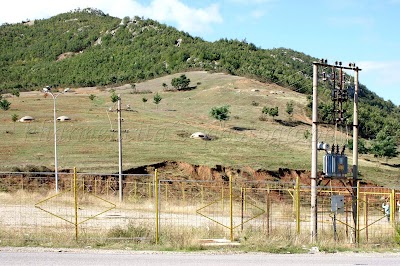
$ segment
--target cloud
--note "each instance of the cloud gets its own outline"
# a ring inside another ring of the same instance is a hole
[[[228,0],[231,2],[241,4],[245,4],[249,5],[256,4],[260,4],[264,3],[273,2],[277,0]]]
[[[348,17],[332,17],[328,18],[328,23],[333,26],[339,26],[349,28],[352,26],[362,27],[367,28],[373,26],[375,22],[372,18],[368,17],[356,16],[350,17],[346,16]]]
[[[389,86],[397,85],[398,88],[400,88],[400,75],[397,73],[400,73],[400,61],[383,61],[379,62],[375,61],[363,61],[358,63],[358,65],[362,70],[362,74],[367,76],[368,75],[373,76],[376,81],[382,85],[391,85]]]
[[[143,10],[144,14],[149,17],[162,22],[169,22],[176,23],[178,29],[195,33],[199,33],[205,31],[210,31],[212,23],[222,23],[223,20],[219,10],[219,4],[212,4],[204,8],[192,8],[184,4],[178,0],[154,0],[150,5]]]
[[[253,10],[253,12],[251,12],[251,16],[254,18],[258,19],[263,17],[265,14],[266,13],[262,10]]]
[[[112,1],[104,0],[77,0],[61,1],[54,5],[54,1],[46,0],[38,0],[34,1],[28,0],[17,0],[15,1],[7,1],[1,4],[0,15],[0,24],[5,23],[16,23],[26,19],[39,19],[48,18],[52,16],[78,8],[94,7],[101,10],[105,13],[114,16],[122,18],[126,16],[134,17],[135,15],[153,19],[165,23],[169,23],[176,24],[177,29],[195,33],[201,33],[210,31],[213,23],[223,23],[218,4],[213,4],[199,8],[195,8],[183,3],[183,0],[152,0],[146,5],[140,3],[134,0],[116,0]]]

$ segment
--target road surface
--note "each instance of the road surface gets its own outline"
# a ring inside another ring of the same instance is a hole
[[[389,266],[400,265],[400,253],[346,253],[326,254],[322,253],[310,254],[279,254],[257,253],[223,253],[215,251],[211,252],[191,253],[169,252],[97,250],[40,249],[30,248],[0,248],[0,265],[5,265],[9,266],[18,265],[50,265],[54,266],[63,265],[108,265],[150,265],[154,266],[163,265],[172,265],[176,266],[185,265],[201,265],[205,266],[214,265],[238,265],[242,266],[267,265],[377,265]]]

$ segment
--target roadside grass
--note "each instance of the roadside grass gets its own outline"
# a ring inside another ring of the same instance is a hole
[[[157,245],[155,240],[154,233],[147,224],[136,224],[130,223],[125,227],[117,226],[108,230],[100,230],[81,233],[76,242],[73,228],[48,228],[38,231],[6,229],[1,225],[0,234],[0,246],[25,247],[66,248],[105,249],[136,250],[171,251],[181,251],[188,252],[195,251],[246,252],[260,252],[286,254],[305,253],[313,252],[313,247],[317,247],[317,252],[335,253],[340,252],[396,252],[400,251],[398,243],[392,237],[386,236],[379,240],[373,238],[368,244],[354,244],[344,240],[335,241],[327,240],[320,236],[321,240],[315,243],[309,244],[309,234],[298,235],[294,232],[288,231],[284,228],[275,230],[268,235],[256,228],[246,229],[232,243],[228,241],[206,238],[209,234],[209,230],[214,230],[220,234],[222,229],[218,227],[206,230],[202,228],[188,227],[164,227]]]

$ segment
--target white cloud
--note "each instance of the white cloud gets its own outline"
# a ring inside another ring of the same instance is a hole
[[[277,0],[228,0],[231,2],[242,4],[249,4],[247,5],[256,4],[260,4],[264,3],[273,2]]]
[[[78,0],[58,1],[56,2],[48,0],[38,0],[34,1],[28,0],[16,0],[14,1],[7,1],[1,4],[0,13],[0,24],[5,23],[16,23],[26,19],[37,19],[48,18],[55,15],[72,10],[79,7],[82,8],[91,7],[99,9],[110,15],[122,18],[126,16],[134,16],[136,15],[157,20],[163,22],[176,24],[178,29],[194,33],[200,33],[210,30],[213,23],[222,23],[223,20],[218,5],[214,4],[201,8],[193,8],[185,4],[180,0],[152,0],[148,5],[144,5],[134,0]]]
[[[254,18],[258,19],[263,17],[265,14],[266,13],[262,10],[253,10],[255,11],[251,12],[251,16]]]
[[[212,23],[222,23],[223,20],[220,14],[219,10],[219,6],[217,4],[213,4],[204,8],[191,8],[178,0],[154,0],[150,5],[143,10],[146,17],[149,17],[159,21],[166,22],[172,22],[177,24],[177,28],[181,30],[198,33],[204,31],[209,31]]]
[[[390,61],[382,62],[366,61],[357,63],[362,70],[363,75],[375,77],[376,81],[383,85],[397,85],[400,90],[400,61]]]
[[[399,89],[400,91],[400,61],[364,61],[356,63],[361,69],[359,76],[360,83],[366,85],[369,90],[373,91],[386,100],[390,100],[394,103],[398,105],[400,104]]]

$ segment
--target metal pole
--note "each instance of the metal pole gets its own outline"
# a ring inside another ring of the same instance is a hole
[[[64,89],[64,91],[55,95],[51,92],[51,88],[48,86],[42,89],[46,94],[50,94],[52,96],[53,100],[53,114],[54,134],[54,141],[55,167],[55,185],[56,193],[58,193],[58,168],[57,149],[57,140],[56,115],[56,99],[58,96],[67,92],[71,89],[68,88]]]
[[[352,185],[353,187],[352,204],[353,220],[355,228],[357,228],[358,207],[357,196],[358,192],[357,188],[358,174],[358,94],[359,90],[358,85],[358,67],[354,68],[355,74],[355,81],[354,79],[355,87],[354,93],[353,120],[353,163],[352,167],[353,183]],[[357,229],[354,232],[354,238],[357,244],[358,237],[357,239]]]
[[[300,234],[300,179],[299,175],[297,175],[296,180],[296,188],[295,186],[296,194],[295,199],[296,205],[295,203],[296,211],[296,221],[297,233]]]
[[[121,114],[121,98],[119,94],[118,97],[118,105],[117,109],[118,117],[118,135],[119,155],[119,201],[122,202],[123,200],[123,195],[122,176],[122,141],[121,122],[122,121]]]
[[[155,202],[156,214],[155,212],[156,218],[156,224],[155,241],[157,245],[159,242],[159,185],[158,174],[157,169],[155,169],[154,178],[155,197]]]
[[[318,122],[318,94],[317,90],[318,82],[318,65],[315,63],[313,63],[313,89],[312,112],[312,151],[311,174],[311,221],[310,226],[311,226],[310,230],[311,234],[311,242],[314,243],[317,241],[317,189],[316,185],[317,173],[317,150],[318,128],[317,124]]]
[[[74,174],[73,179],[74,184],[73,188],[74,194],[74,200],[75,218],[75,229],[76,241],[78,241],[78,205],[77,188],[77,180],[76,167],[74,167]]]
[[[51,92],[50,94],[52,95],[53,99],[53,113],[54,131],[54,153],[55,159],[54,157],[55,163],[55,185],[56,193],[58,193],[58,168],[57,149],[57,138],[56,115],[56,97],[58,96],[54,96]]]
[[[232,187],[232,175],[229,175],[229,183],[230,199],[230,240],[232,243],[233,239],[233,204]]]

